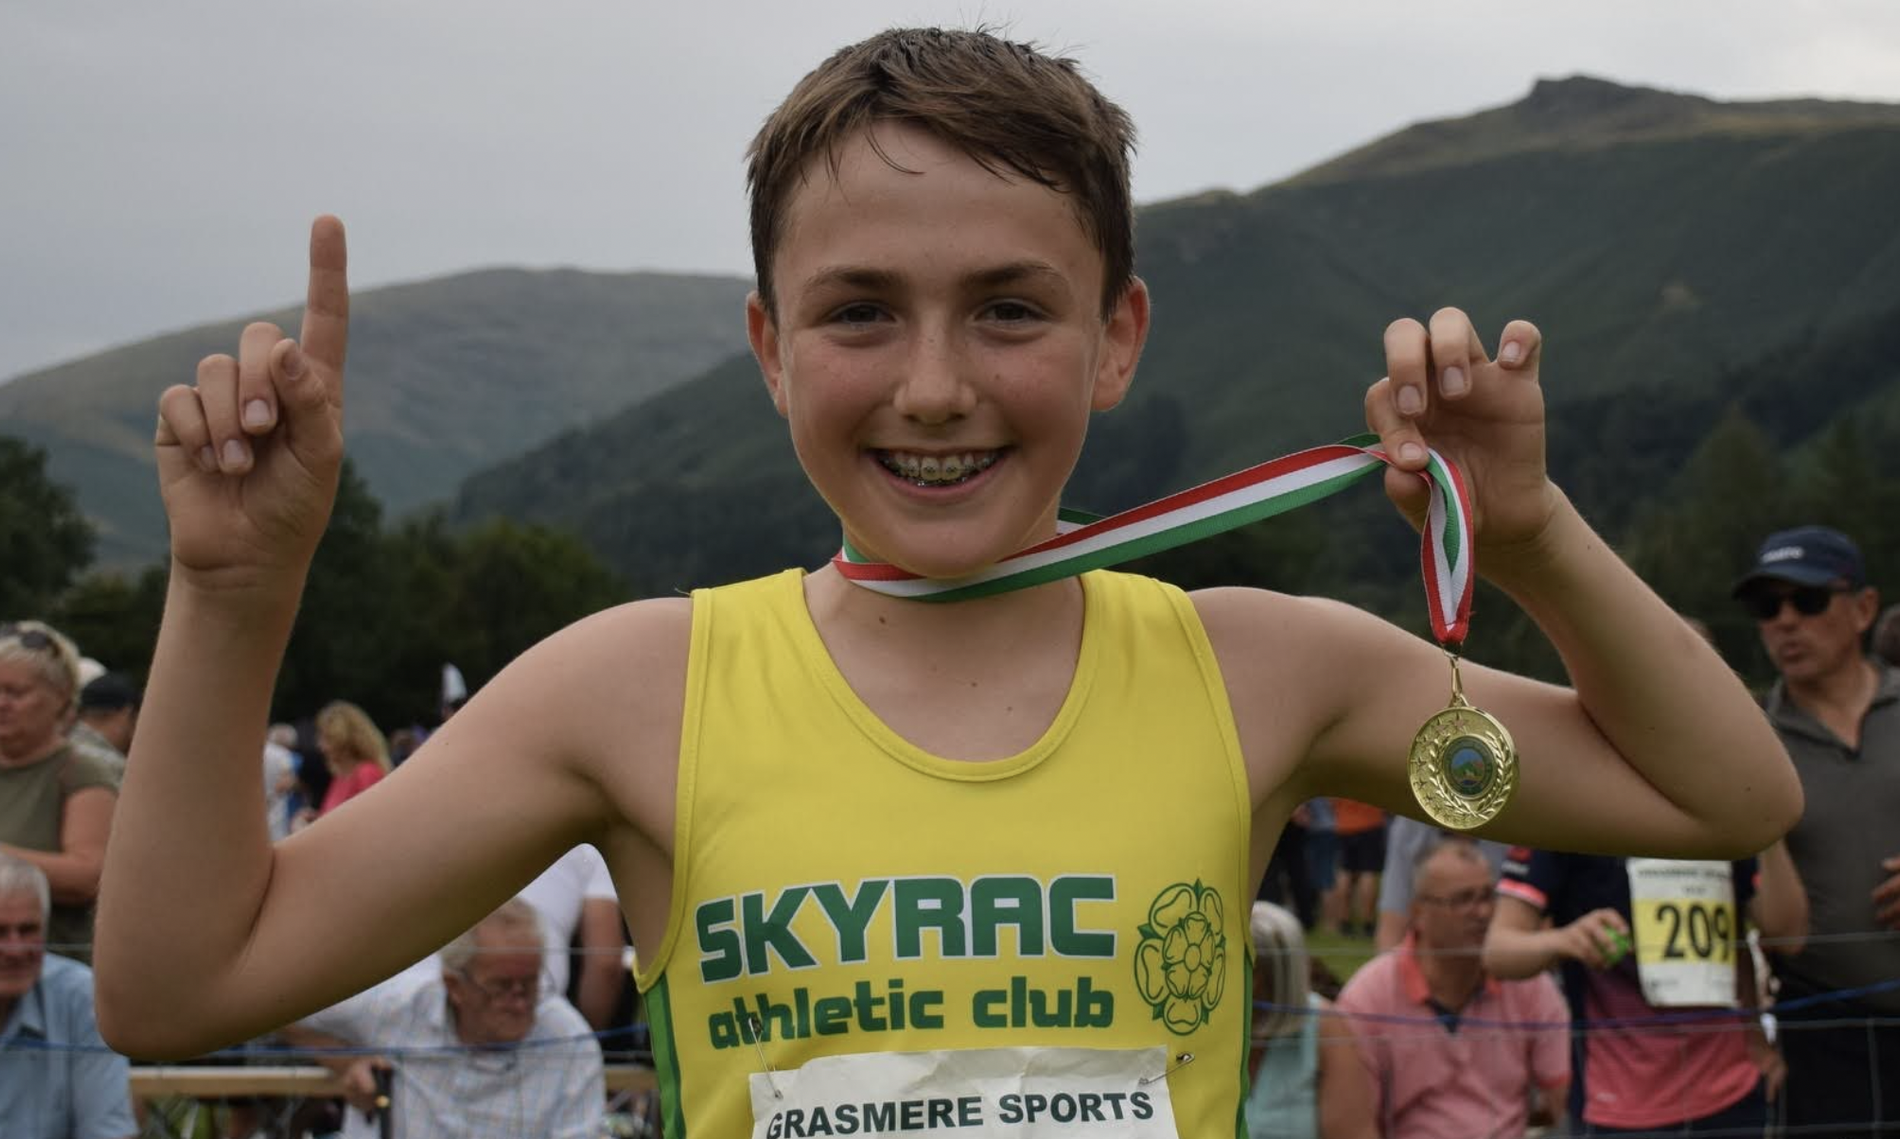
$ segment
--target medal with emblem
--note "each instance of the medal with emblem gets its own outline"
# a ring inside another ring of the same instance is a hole
[[[936,601],[957,601],[1031,587],[1167,549],[1273,515],[1335,491],[1389,463],[1377,435],[1365,434],[1274,460],[1104,519],[1064,509],[1059,515],[1058,534],[982,570],[959,578],[933,579],[869,559],[845,542],[831,564],[847,581],[889,596]],[[1478,827],[1496,817],[1517,787],[1517,756],[1509,733],[1499,721],[1465,701],[1453,648],[1463,642],[1470,615],[1474,578],[1471,499],[1457,466],[1428,446],[1424,477],[1432,490],[1421,536],[1421,563],[1432,630],[1452,661],[1452,700],[1415,735],[1409,758],[1410,786],[1424,813],[1445,827],[1463,831]],[[1169,1027],[1180,1033],[1192,1028],[1187,1005],[1168,1005]]]
[[[1517,784],[1517,756],[1510,733],[1498,719],[1471,705],[1464,696],[1456,655],[1447,651],[1453,675],[1450,705],[1430,718],[1416,733],[1410,751],[1408,766],[1410,785],[1416,800],[1428,816],[1443,827],[1459,831],[1474,830],[1495,818],[1512,796]]]

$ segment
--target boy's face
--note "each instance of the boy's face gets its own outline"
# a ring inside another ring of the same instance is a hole
[[[921,129],[883,122],[870,129],[892,168],[863,132],[843,147],[835,177],[820,157],[790,203],[783,239],[773,256],[776,319],[755,295],[748,304],[748,331],[776,406],[788,420],[800,463],[860,551],[929,577],[970,573],[1054,533],[1059,494],[1078,456],[1090,412],[1114,407],[1131,379],[1148,323],[1146,291],[1135,283],[1106,322],[1100,312],[1103,260],[1062,195],[1032,182],[1000,178]]]

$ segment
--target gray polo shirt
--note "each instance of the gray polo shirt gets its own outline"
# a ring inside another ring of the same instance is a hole
[[[1763,705],[1796,766],[1805,794],[1805,814],[1787,836],[1787,845],[1810,902],[1810,936],[1804,952],[1786,962],[1787,972],[1828,992],[1900,982],[1900,935],[1880,928],[1870,894],[1888,875],[1880,860],[1900,854],[1900,673],[1872,659],[1880,674],[1877,692],[1861,726],[1860,747],[1852,749],[1789,698],[1778,680]],[[1885,991],[1853,998],[1858,1002],[1889,1015],[1900,1014],[1900,984]]]

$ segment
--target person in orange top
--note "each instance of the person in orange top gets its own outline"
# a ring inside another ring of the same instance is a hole
[[[1383,809],[1350,799],[1334,797],[1333,801],[1338,847],[1338,872],[1324,902],[1325,924],[1335,932],[1372,937],[1377,917],[1377,905],[1380,877],[1385,862],[1385,840],[1388,815]]]

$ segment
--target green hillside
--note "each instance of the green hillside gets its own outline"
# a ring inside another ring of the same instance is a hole
[[[504,269],[362,292],[354,300],[347,423],[350,451],[376,496],[395,513],[449,496],[466,475],[534,446],[560,431],[687,379],[744,346],[740,311],[749,282],[734,278]],[[0,431],[46,448],[53,478],[72,487],[101,532],[100,559],[107,564],[136,565],[160,559],[166,540],[149,457],[158,394],[171,383],[191,381],[200,357],[234,350],[239,330],[251,319],[269,319],[294,332],[297,313],[288,309],[200,327],[126,346],[0,384]]]
[[[1490,331],[1521,315],[1546,329],[1553,469],[1608,528],[1629,526],[1733,403],[1774,430],[1774,444],[1795,451],[1852,421],[1878,454],[1899,453],[1900,393],[1875,341],[1900,316],[1900,217],[1889,204],[1900,178],[1900,106],[1816,102],[1730,103],[1576,78],[1541,82],[1522,101],[1462,118],[1410,126],[1278,185],[1149,205],[1139,213],[1138,266],[1156,294],[1154,330],[1129,404],[1097,421],[1072,490],[1074,504],[1106,511],[1359,428],[1362,390],[1381,368],[1380,331],[1393,318],[1458,303]],[[497,270],[361,293],[353,335],[349,438],[356,465],[393,515],[446,499],[459,522],[497,515],[572,527],[642,592],[683,588],[825,557],[836,539],[832,519],[804,481],[743,345],[740,279]],[[241,319],[142,342],[0,385],[0,432],[36,442],[102,529],[101,560],[119,566],[153,561],[164,547],[148,452],[155,396],[208,352],[229,350]],[[1307,555],[1269,570],[1271,583],[1296,585],[1302,573],[1355,584],[1354,600],[1392,610],[1409,600],[1416,553],[1373,489],[1312,510],[1321,522],[1272,524]]]
[[[1726,103],[1690,94],[1623,85],[1589,76],[1539,80],[1523,101],[1466,116],[1420,123],[1399,130],[1297,175],[1293,182],[1310,183],[1443,167],[1540,148],[1574,148],[1595,144],[1679,138],[1727,132],[1780,131],[1900,122],[1900,105],[1804,99]]]
[[[1548,334],[1545,386],[1559,422],[1571,404],[1600,434],[1558,427],[1552,465],[1620,519],[1634,517],[1626,500],[1656,489],[1618,480],[1616,460],[1641,440],[1609,430],[1645,409],[1680,404],[1695,411],[1661,463],[1680,463],[1721,408],[1725,379],[1769,356],[1861,336],[1900,309],[1900,217],[1889,204],[1900,179],[1900,108],[1814,103],[1729,104],[1578,79],[1542,84],[1523,102],[1458,121],[1417,126],[1293,180],[1244,195],[1217,193],[1148,207],[1140,213],[1138,267],[1155,292],[1155,327],[1130,404],[1099,419],[1073,490],[1073,504],[1106,510],[1359,429],[1362,391],[1381,369],[1381,331],[1391,319],[1458,303],[1493,334],[1511,317],[1533,318]],[[683,588],[824,557],[835,541],[834,524],[799,475],[788,442],[751,365],[742,359],[469,480],[456,501],[459,519],[495,514],[572,525],[618,569],[645,589]],[[1319,508],[1348,538],[1315,566],[1372,584],[1369,604],[1413,586],[1416,551],[1371,490]],[[1859,407],[1893,420],[1894,397],[1862,387],[1795,401],[1812,433]]]

